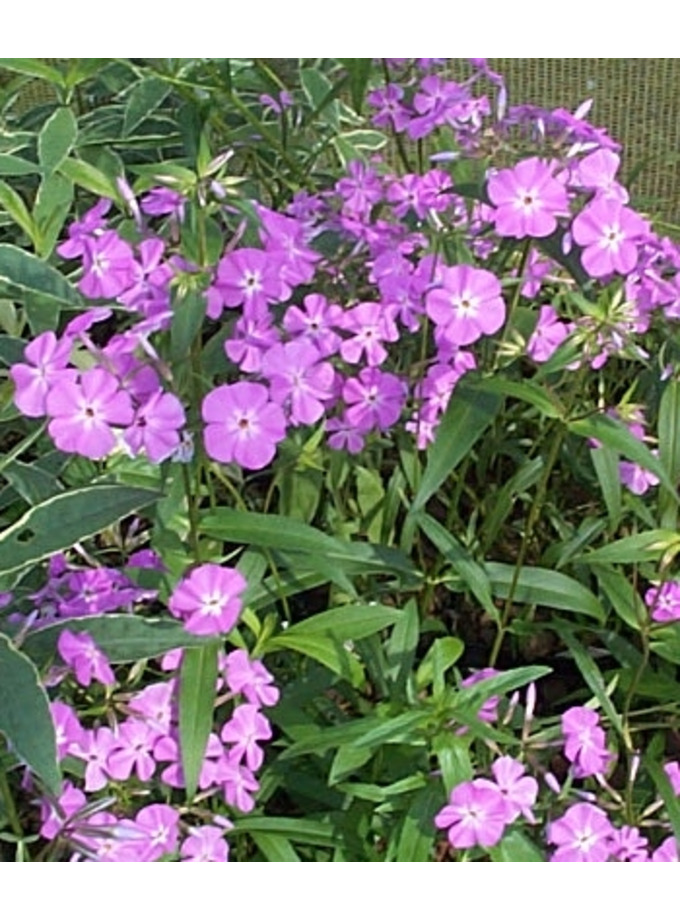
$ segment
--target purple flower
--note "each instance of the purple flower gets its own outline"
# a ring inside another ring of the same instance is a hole
[[[319,294],[309,294],[304,299],[302,308],[293,305],[287,309],[283,319],[283,325],[286,331],[292,336],[303,338],[312,342],[321,356],[325,357],[335,354],[339,349],[341,339],[335,330],[341,328],[343,310],[338,304],[328,304],[326,298]]]
[[[165,187],[157,187],[150,190],[140,201],[141,209],[144,213],[153,216],[160,216],[168,214],[181,223],[184,218],[184,211],[186,202],[186,198],[178,192]]]
[[[473,780],[458,785],[451,792],[449,803],[435,817],[435,826],[441,829],[448,829],[448,838],[452,848],[463,849],[478,845],[486,847],[494,846],[500,841],[506,826],[506,801],[495,785],[486,780]]]
[[[208,825],[200,827],[193,827],[189,830],[189,834],[185,839],[180,849],[180,855],[185,862],[228,862],[229,846],[224,837],[224,830],[215,826]]]
[[[128,243],[121,239],[115,231],[106,231],[99,236],[86,238],[84,242],[83,263],[85,272],[78,285],[79,290],[86,296],[93,299],[105,299],[117,297],[134,284],[139,269],[135,261],[132,249]]]
[[[290,421],[293,425],[312,424],[320,419],[324,412],[326,402],[333,398],[334,369],[328,362],[320,361],[320,356],[314,345],[304,340],[275,345],[263,355],[261,373],[269,381],[274,401],[280,405],[289,404]]]
[[[509,756],[504,756],[497,759],[492,765],[492,772],[497,785],[506,803],[506,823],[511,823],[521,814],[532,823],[536,822],[530,807],[535,804],[538,793],[538,782],[532,777],[526,776],[523,765]]]
[[[267,388],[260,384],[242,381],[234,384],[219,386],[205,397],[202,406],[202,416],[206,426],[204,431],[205,449],[211,458],[224,463],[235,462],[246,469],[257,470],[267,466],[275,456],[277,444],[284,439],[286,432],[286,420],[281,407],[270,400]]]
[[[500,170],[489,178],[488,193],[491,202],[496,206],[493,215],[497,232],[500,236],[522,238],[527,237],[544,238],[553,233],[557,226],[557,217],[568,214],[568,197],[564,184],[553,177],[554,165],[533,157],[522,161],[512,168]]]
[[[237,570],[211,563],[207,563],[193,569],[189,575],[181,580],[175,588],[168,602],[168,608],[173,615],[185,621],[187,631],[199,635],[211,635],[229,632],[235,624],[241,611],[242,603],[239,595],[246,589],[246,581]]]
[[[455,345],[461,346],[473,343],[483,335],[490,335],[499,330],[505,320],[505,304],[501,295],[501,284],[491,272],[466,265],[451,267],[441,267],[436,278],[440,283],[426,295],[426,310],[429,317],[438,325],[443,327],[443,335]]]
[[[227,685],[232,693],[242,693],[249,703],[267,706],[274,706],[278,701],[280,695],[277,687],[273,685],[273,677],[260,660],[250,660],[246,651],[237,648],[227,656],[225,664],[225,673]]]
[[[116,444],[116,437],[111,426],[127,426],[133,421],[133,410],[129,395],[120,389],[118,379],[100,366],[83,372],[80,383],[70,380],[60,380],[53,385],[46,398],[47,413],[52,417],[47,430],[59,449],[67,452],[80,454],[94,460],[102,459],[112,451]]]
[[[575,242],[584,248],[581,259],[584,268],[591,277],[598,279],[616,273],[626,275],[633,271],[638,261],[639,244],[648,229],[647,223],[635,212],[625,207],[618,201],[597,196],[574,220],[572,226],[572,234]]]
[[[18,363],[11,367],[10,374],[15,386],[14,401],[17,407],[25,416],[33,418],[44,416],[46,412],[46,398],[51,386],[60,381],[74,381],[76,377],[75,370],[66,370],[73,345],[72,339],[66,337],[59,341],[53,332],[48,331],[37,336],[23,351],[27,364]]]
[[[109,781],[110,777],[108,770],[108,757],[113,748],[115,741],[114,733],[107,727],[102,727],[95,730],[84,732],[80,740],[73,743],[69,746],[69,754],[77,758],[85,761],[85,791],[97,791],[105,787]]]
[[[597,713],[586,707],[575,706],[563,713],[561,722],[565,743],[564,753],[568,760],[574,764],[574,775],[579,778],[605,773],[612,756],[606,746],[606,737],[604,731],[599,726],[599,717]]]
[[[673,622],[680,620],[680,581],[669,581],[660,586],[648,589],[645,595],[645,602],[649,609],[652,620],[662,623]]]
[[[549,843],[556,845],[557,849],[551,858],[552,862],[606,862],[612,854],[614,829],[604,811],[588,803],[581,803],[570,807],[561,819],[554,821],[548,826],[547,835]]]
[[[358,377],[347,380],[342,391],[342,396],[347,406],[345,417],[347,423],[356,428],[358,432],[363,433],[375,428],[386,430],[399,419],[405,400],[406,393],[404,383],[394,375],[382,372],[372,366],[361,371]]]
[[[179,430],[184,426],[186,420],[183,407],[175,395],[157,390],[136,411],[132,426],[125,430],[123,437],[135,456],[144,451],[151,462],[159,463],[171,456],[180,444],[181,439]]]
[[[68,229],[68,239],[57,247],[57,252],[62,258],[70,259],[83,255],[85,247],[85,241],[96,235],[100,235],[106,225],[104,218],[113,203],[108,199],[101,198],[95,206],[86,212],[81,220],[73,222]]]
[[[151,727],[147,722],[137,719],[129,719],[120,726],[113,746],[108,758],[108,771],[110,776],[115,779],[121,781],[127,780],[134,771],[142,782],[148,782],[154,774],[156,763],[152,755],[152,750],[155,742],[159,736],[159,732]]]
[[[364,354],[368,366],[377,366],[384,362],[388,354],[382,343],[398,341],[399,335],[395,321],[395,309],[376,302],[365,302],[359,304],[344,315],[342,325],[346,331],[353,333],[352,337],[342,342],[340,352],[343,359],[352,364],[358,364]]]
[[[106,657],[93,640],[86,632],[75,633],[65,628],[60,634],[57,645],[60,656],[74,671],[77,682],[83,686],[89,686],[93,679],[107,686],[115,685],[115,677]]]
[[[647,847],[649,842],[646,837],[642,836],[636,827],[624,826],[619,829],[614,830],[611,843],[612,847],[612,854],[615,859],[619,861],[638,862],[645,862],[649,860]]]
[[[546,305],[541,308],[536,326],[532,335],[527,344],[527,353],[536,363],[542,363],[548,360],[555,351],[566,339],[573,330],[573,324],[562,322],[553,307]]]
[[[282,269],[285,262],[279,256],[253,248],[243,248],[226,254],[219,262],[214,286],[222,296],[224,304],[228,307],[243,305],[244,312],[253,318],[266,312],[269,303],[276,303],[286,300],[290,295],[290,289],[283,277]]]
[[[272,735],[272,730],[268,719],[260,713],[259,706],[251,704],[242,704],[234,709],[231,719],[224,725],[220,734],[221,740],[226,744],[232,744],[228,755],[231,760],[240,761],[245,758],[248,769],[252,771],[258,770],[263,761],[264,754],[257,741],[270,739]]]

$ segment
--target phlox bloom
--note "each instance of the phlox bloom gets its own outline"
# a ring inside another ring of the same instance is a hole
[[[552,175],[552,165],[533,157],[520,162],[513,168],[500,170],[489,178],[487,195],[495,206],[494,219],[498,234],[505,237],[523,238],[527,237],[544,238],[553,233],[557,226],[557,217],[568,213],[568,197],[564,185]]]
[[[168,602],[169,611],[175,616],[185,621],[185,626],[188,631],[198,635],[211,635],[229,632],[237,621],[242,605],[239,595],[245,590],[246,585],[245,578],[236,570],[211,563],[207,563],[193,569],[189,575],[181,580],[174,590]]]
[[[612,853],[614,829],[604,811],[588,803],[579,803],[569,808],[562,818],[553,822],[549,825],[547,834],[549,843],[556,845],[557,849],[550,861],[557,862],[606,862]]]
[[[501,793],[495,785],[487,780],[473,780],[459,785],[452,790],[449,803],[435,817],[435,825],[441,829],[448,829],[448,840],[454,848],[461,849],[479,845],[487,847],[496,845],[501,839],[507,822],[506,815],[506,802]]]
[[[457,346],[469,345],[484,335],[491,335],[498,331],[505,321],[505,304],[501,294],[501,285],[495,275],[485,269],[477,269],[467,265],[444,267],[437,273],[441,283],[426,295],[426,313],[437,325],[443,327],[443,335]]]
[[[244,468],[254,470],[267,466],[275,456],[277,444],[285,438],[286,422],[282,408],[270,400],[267,388],[260,384],[242,381],[234,384],[218,386],[205,397],[202,407],[202,416],[206,424],[204,435],[206,452],[211,458],[225,463],[236,462]]]

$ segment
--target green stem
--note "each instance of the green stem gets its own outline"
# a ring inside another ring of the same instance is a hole
[[[23,837],[23,831],[15,804],[4,767],[0,765],[0,797],[3,800],[10,826],[14,834],[19,838]]]

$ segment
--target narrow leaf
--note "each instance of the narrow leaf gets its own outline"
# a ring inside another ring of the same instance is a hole
[[[194,798],[210,732],[212,728],[218,666],[219,643],[214,642],[206,646],[184,650],[180,675],[179,706],[179,733],[182,767],[188,802]]]
[[[169,94],[171,90],[170,84],[159,78],[154,76],[144,78],[135,85],[131,92],[126,105],[123,128],[123,135],[127,136],[157,108]]]
[[[435,440],[428,450],[426,467],[419,487],[413,501],[410,514],[414,514],[423,509],[430,498],[467,454],[495,418],[501,407],[503,400],[500,396],[482,391],[475,385],[465,380],[460,381],[451,397],[446,411],[436,433]]]
[[[539,567],[524,566],[519,573],[513,593],[515,603],[535,605],[589,615],[602,623],[605,618],[605,613],[597,597],[580,583],[574,579],[559,572]],[[484,566],[490,581],[494,595],[504,599],[508,598],[515,575],[515,567],[511,564],[490,562]]]
[[[39,295],[44,298],[71,306],[81,306],[81,298],[71,283],[55,269],[35,256],[11,244],[1,243],[0,248],[0,282],[4,282],[31,294]]]
[[[672,483],[677,486],[680,481],[680,380],[671,380],[667,384],[660,401],[658,425],[659,451],[659,460],[667,472]],[[667,491],[663,491],[659,496],[659,508],[661,528],[677,529],[678,517],[678,506],[673,496]]]
[[[43,687],[36,667],[26,655],[15,648],[7,636],[0,633],[0,730],[5,736],[12,750],[45,784],[48,790],[56,797],[61,794],[61,776],[58,764],[54,725],[50,714],[47,695]]]
[[[75,145],[78,133],[77,123],[74,115],[69,107],[61,107],[56,110],[45,123],[38,137],[38,157],[41,165],[48,175],[60,166]]]
[[[58,495],[32,508],[0,535],[0,573],[19,571],[28,565],[39,561],[61,550],[69,548],[75,543],[108,527],[150,503],[159,497],[157,493],[146,490],[113,485],[101,485],[84,488]]]

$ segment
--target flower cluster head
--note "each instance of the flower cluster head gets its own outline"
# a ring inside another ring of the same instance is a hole
[[[599,714],[587,707],[577,706],[569,708],[562,716],[561,723],[564,740],[564,754],[573,765],[574,777],[579,778],[605,774],[613,757],[607,748],[605,732],[599,725]]]

